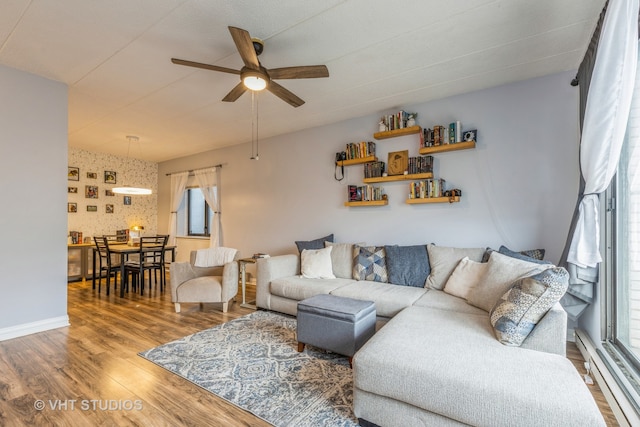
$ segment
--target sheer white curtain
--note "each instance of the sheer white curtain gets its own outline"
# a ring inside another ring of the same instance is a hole
[[[578,220],[567,259],[568,262],[582,268],[597,266],[602,260],[599,248],[600,235],[599,224],[599,194],[607,188],[616,170],[627,124],[634,84],[638,51],[638,0],[611,0],[608,6],[603,25],[588,95],[581,140],[580,159],[581,170],[585,183],[584,196],[580,204]]]
[[[176,243],[178,210],[183,199],[184,192],[188,180],[189,172],[181,172],[172,174],[171,175],[170,211],[170,217],[169,221],[170,227],[169,235],[170,235],[168,243],[170,245],[175,245]]]
[[[202,169],[194,171],[195,178],[204,196],[205,200],[213,211],[214,215],[211,222],[210,239],[210,247],[216,247],[220,246],[220,213],[217,190],[218,180],[218,168],[214,168]]]

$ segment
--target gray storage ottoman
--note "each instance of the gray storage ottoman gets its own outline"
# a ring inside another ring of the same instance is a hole
[[[306,344],[327,350],[350,357],[350,362],[352,357],[361,346],[375,333],[376,311],[374,302],[342,297],[326,294],[321,294],[298,302],[297,309],[297,331],[298,351],[303,351]]]

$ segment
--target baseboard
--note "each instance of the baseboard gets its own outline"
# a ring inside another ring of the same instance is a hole
[[[22,324],[0,329],[0,341],[7,340],[23,336],[58,328],[65,327],[70,325],[68,315],[63,316]]]
[[[616,379],[616,374],[611,372],[610,368],[611,363],[603,359],[603,354],[598,350],[585,332],[576,328],[575,337],[576,346],[579,350],[586,361],[590,363],[591,369],[591,375],[602,391],[620,426],[635,426],[640,425],[640,418],[633,405],[629,400],[628,394],[619,383],[620,379]]]

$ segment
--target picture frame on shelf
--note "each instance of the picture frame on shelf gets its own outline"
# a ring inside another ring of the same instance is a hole
[[[79,168],[77,167],[68,167],[68,180],[73,181],[79,181]]]
[[[104,171],[104,183],[111,184],[116,184],[117,182],[117,173],[114,171]]]
[[[398,175],[403,175],[408,168],[408,150],[403,150],[401,151],[389,152],[388,157],[387,169],[387,173],[389,176]]]
[[[87,172],[87,178],[90,179],[97,179],[97,173],[95,172]]]
[[[96,186],[86,185],[85,188],[85,198],[97,199],[98,197],[98,187]]]
[[[105,212],[108,214],[110,214],[114,213],[114,205],[112,204],[106,204],[105,207]]]
[[[77,203],[68,203],[68,207],[67,212],[70,213],[77,213]]]
[[[97,206],[95,205],[87,205],[86,209],[88,213],[89,212],[97,212]]]

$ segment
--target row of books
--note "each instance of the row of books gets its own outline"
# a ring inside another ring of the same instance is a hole
[[[364,178],[369,178],[382,177],[386,167],[385,163],[381,161],[375,162],[364,163]]]
[[[375,152],[376,146],[375,142],[369,141],[363,141],[355,143],[346,143],[346,160],[353,159],[362,158],[371,156],[375,156]]]
[[[448,126],[440,125],[436,125],[432,128],[434,129],[428,128],[423,129],[423,136],[421,140],[421,148],[441,145],[452,144],[463,141],[463,135],[462,126],[460,121],[450,123]]]
[[[70,239],[70,243],[73,244],[78,244],[83,243],[83,233],[78,231],[70,231],[69,233]]]
[[[420,181],[416,181],[410,182],[409,187],[409,198],[414,199],[420,198],[424,198],[443,197],[445,190],[445,180],[441,178],[439,179],[431,179]]]
[[[369,185],[360,186],[354,185],[348,185],[348,199],[350,202],[359,201],[372,201],[383,200],[383,191],[382,187],[375,186]]]
[[[401,110],[394,114],[382,116],[380,120],[379,124],[383,125],[386,131],[401,129],[408,127],[407,123],[410,117],[414,119],[414,125],[415,123],[415,117],[417,114],[413,113],[409,113],[405,111]]]
[[[408,174],[413,174],[428,173],[433,172],[433,156],[420,156],[416,157],[408,157]]]

